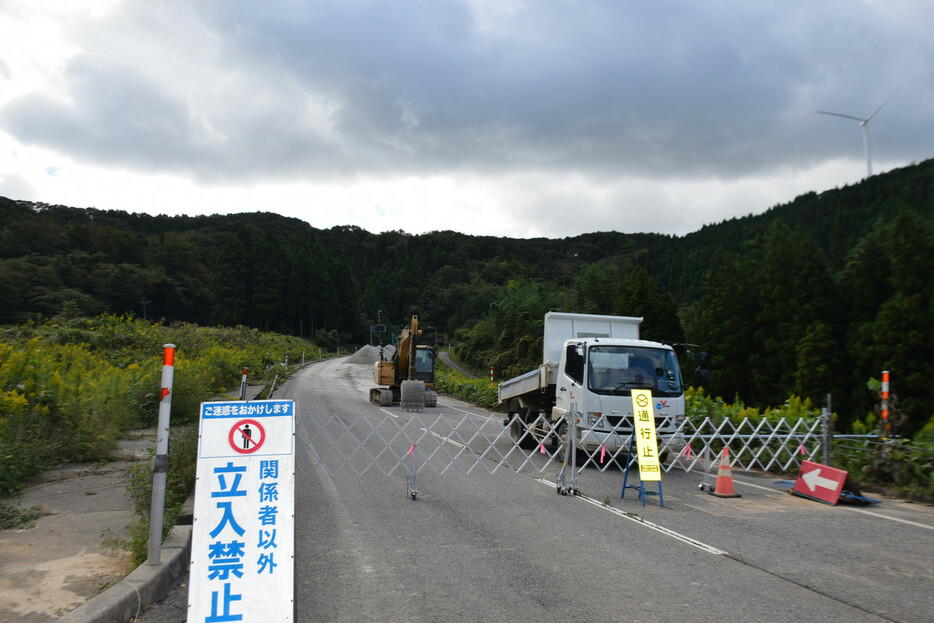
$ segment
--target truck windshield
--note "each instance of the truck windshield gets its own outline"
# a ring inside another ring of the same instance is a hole
[[[589,349],[588,366],[588,388],[598,394],[609,395],[628,394],[631,389],[650,389],[658,395],[676,396],[682,393],[682,389],[678,361],[672,350],[658,348],[615,346],[594,346]]]

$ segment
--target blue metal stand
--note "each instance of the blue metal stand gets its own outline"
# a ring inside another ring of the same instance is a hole
[[[645,495],[659,495],[660,506],[664,507],[661,479],[658,482],[658,492],[646,491],[644,481],[640,480],[639,486],[627,484],[634,444],[634,433],[630,438],[626,466],[624,473],[624,480],[620,498],[624,498],[626,488],[639,489],[642,506],[646,507]]]

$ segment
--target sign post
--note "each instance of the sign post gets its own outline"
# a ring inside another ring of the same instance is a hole
[[[290,400],[263,400],[246,402],[210,402],[201,404],[200,430],[189,589],[188,622],[203,623],[237,621],[292,622],[294,609],[294,402]]]

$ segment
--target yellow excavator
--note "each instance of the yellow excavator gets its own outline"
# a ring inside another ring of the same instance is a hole
[[[436,353],[432,347],[416,343],[421,331],[418,327],[418,317],[413,315],[410,324],[402,330],[395,343],[395,349],[390,360],[384,360],[383,349],[380,349],[380,360],[374,363],[374,382],[380,387],[375,387],[370,390],[370,401],[381,406],[400,404],[403,410],[418,411],[437,405],[437,394],[434,388],[434,362]]]

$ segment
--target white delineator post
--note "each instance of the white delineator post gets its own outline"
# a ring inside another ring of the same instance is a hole
[[[881,408],[882,424],[883,438],[887,438],[889,433],[888,408],[890,385],[890,372],[886,370],[882,372],[882,401]]]
[[[174,371],[174,357],[176,346],[172,344],[165,344],[157,431],[156,453],[153,459],[153,480],[148,555],[147,564],[160,565],[164,506],[168,463],[168,448],[172,390]]]

